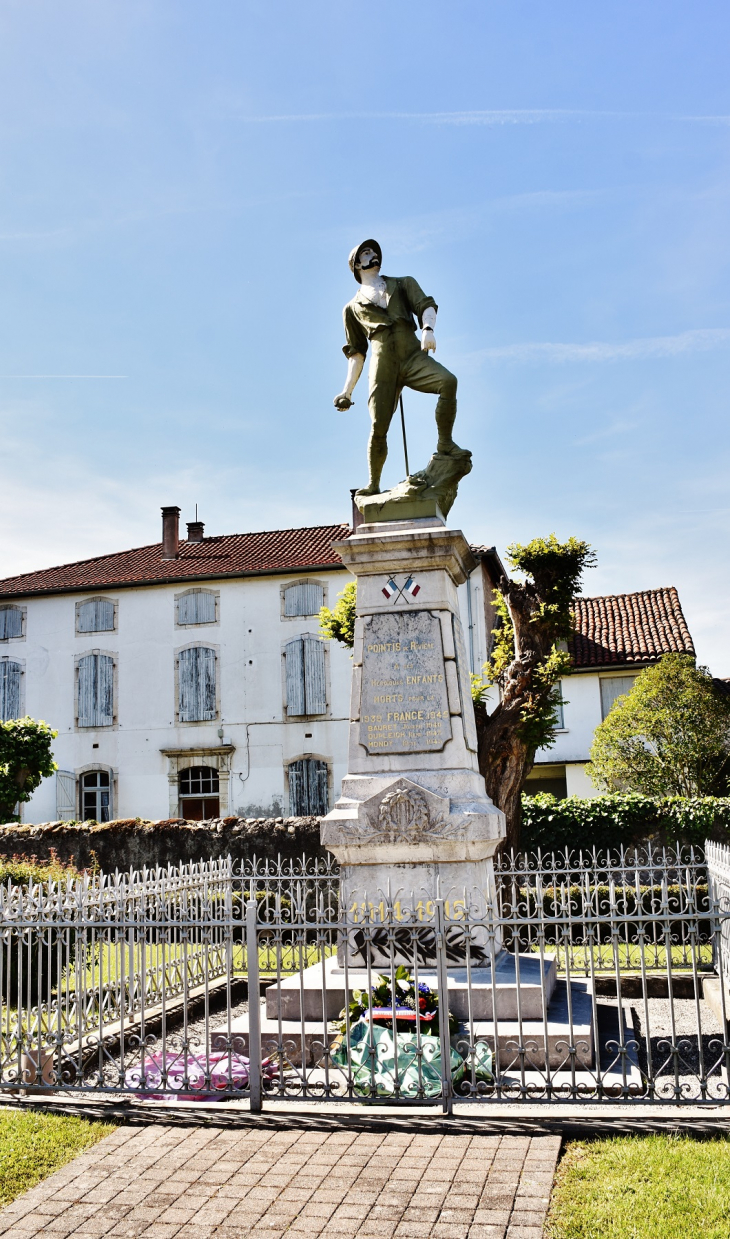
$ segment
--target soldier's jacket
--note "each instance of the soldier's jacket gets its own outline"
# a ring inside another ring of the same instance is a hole
[[[360,290],[345,307],[343,313],[345,333],[347,342],[342,351],[349,357],[356,354],[366,355],[369,341],[379,333],[399,322],[416,331],[415,315],[421,326],[423,311],[429,307],[438,308],[434,298],[425,295],[413,277],[392,277],[384,276],[388,295],[388,307],[383,309],[365,298]]]

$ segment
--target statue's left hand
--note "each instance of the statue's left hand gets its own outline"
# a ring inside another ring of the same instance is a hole
[[[434,333],[432,329],[425,327],[422,332],[421,345],[422,350],[428,352],[436,352],[436,341]]]

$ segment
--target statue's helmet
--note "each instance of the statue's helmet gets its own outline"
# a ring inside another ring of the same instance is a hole
[[[381,264],[382,264],[382,251],[378,242],[372,238],[364,241],[354,248],[351,252],[348,259],[349,265],[355,279],[358,283],[362,283],[360,274],[355,265],[362,250],[369,247],[375,251]]]

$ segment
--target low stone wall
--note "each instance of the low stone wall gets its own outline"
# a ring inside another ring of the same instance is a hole
[[[255,819],[228,817],[198,822],[177,819],[154,821],[135,819],[98,823],[57,821],[33,825],[12,823],[0,825],[0,856],[7,859],[18,858],[49,861],[54,858],[80,869],[111,871],[230,856],[236,859],[249,859],[252,855],[274,861],[278,858],[325,857],[331,855],[320,845],[320,819],[315,817]]]

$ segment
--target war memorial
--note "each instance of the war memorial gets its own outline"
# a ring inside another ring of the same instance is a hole
[[[584,981],[559,985],[552,954],[515,951],[514,922],[509,947],[504,943],[495,889],[494,856],[505,835],[505,816],[487,795],[477,758],[477,735],[457,589],[475,563],[464,533],[446,523],[460,483],[472,470],[471,453],[453,442],[457,379],[434,359],[437,305],[413,279],[380,276],[382,254],[377,241],[367,240],[350,253],[350,267],[359,286],[344,312],[348,380],[334,406],[346,413],[370,347],[368,481],[354,496],[361,522],[334,548],[358,581],[353,657],[348,771],[333,809],[321,822],[321,840],[339,864],[339,913],[336,952],[267,987],[260,1009],[214,1032],[210,1048],[249,1054],[251,1037],[261,1037],[262,1055],[310,1069],[309,1087],[320,1077],[327,1092],[337,1071],[354,1072],[356,1093],[409,1096],[424,1096],[445,1094],[444,1058],[459,1076],[467,1065],[476,1086],[489,1086],[495,1052],[503,1067],[515,1062],[514,1046],[521,1045],[522,1067],[539,1071],[566,1061],[562,1048],[572,1039],[571,1070],[592,1067],[595,1049],[589,989]],[[437,447],[428,464],[388,491],[380,491],[380,480],[404,387],[436,394]],[[449,1034],[441,1018],[441,1045],[431,1033],[424,1004],[448,1008]],[[431,1089],[423,1085],[429,1061],[438,1069]]]

